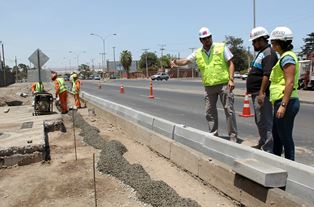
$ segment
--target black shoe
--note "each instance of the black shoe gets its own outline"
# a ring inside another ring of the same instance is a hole
[[[254,146],[250,146],[253,148],[257,149],[261,149],[262,145],[263,144],[258,144]]]

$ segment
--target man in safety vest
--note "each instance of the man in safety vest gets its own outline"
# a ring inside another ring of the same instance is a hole
[[[80,86],[80,82],[78,78],[78,76],[75,72],[75,74],[71,75],[72,79],[72,91],[74,98],[75,102],[75,106],[78,108],[81,108],[80,97],[79,98]]]
[[[251,40],[255,51],[258,52],[251,64],[251,68],[248,75],[246,85],[247,93],[251,94],[255,115],[255,122],[257,126],[259,135],[260,137],[257,145],[252,147],[255,148],[272,153],[273,149],[272,127],[273,123],[272,105],[269,99],[269,77],[273,67],[277,62],[278,60],[276,52],[273,50],[268,42],[269,35],[267,30],[263,27],[259,27],[253,28],[250,33],[250,42]]]
[[[198,49],[185,59],[175,60],[171,60],[171,67],[181,66],[196,62],[202,78],[202,83],[205,89],[205,95],[206,117],[208,124],[210,133],[218,137],[218,122],[217,101],[219,96],[225,112],[227,124],[227,130],[231,141],[236,142],[237,140],[237,129],[235,112],[233,107],[234,101],[234,96],[232,92],[234,88],[234,65],[232,61],[233,55],[224,43],[212,43],[212,34],[207,27],[202,27],[199,31],[199,39],[203,46],[204,47]]]
[[[36,82],[34,83],[33,83],[31,87],[33,99],[32,104],[33,107],[35,104],[35,93],[43,92],[44,90],[44,86],[42,82]]]
[[[55,90],[56,100],[59,100],[60,102],[61,113],[64,114],[68,112],[67,101],[67,91],[64,80],[63,78],[57,77],[57,73],[53,72],[51,74],[51,79],[54,83],[55,87]]]

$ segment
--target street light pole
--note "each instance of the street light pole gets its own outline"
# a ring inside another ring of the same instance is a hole
[[[70,51],[68,52],[73,54],[76,55],[76,61],[78,69],[79,71],[79,57],[81,53],[86,53],[86,51],[79,51],[74,53],[73,51]]]
[[[192,78],[194,78],[194,63],[192,66]],[[196,48],[192,48],[194,47],[188,49],[191,49],[192,53],[193,53]]]
[[[146,58],[145,56],[146,61],[145,59],[146,63],[146,78],[148,78],[148,69],[147,56],[148,56],[147,51],[150,49],[143,49],[145,52]]]
[[[103,70],[103,75],[105,72],[106,56],[105,47],[106,49],[105,41],[108,37],[118,35],[115,33],[107,35],[104,37],[100,35],[95,33],[91,33],[90,35],[96,36],[100,38],[102,40],[103,46],[103,54],[102,58],[103,56],[102,60]],[[107,68],[107,72],[109,72],[109,68]]]
[[[253,0],[253,28],[257,27],[256,26],[256,7],[255,0]]]
[[[2,49],[2,60],[3,58],[2,63],[3,76],[4,80],[4,86],[6,86],[6,75],[5,62],[4,47],[4,45],[2,41],[0,41],[0,42],[2,46],[1,45]],[[1,63],[1,58],[0,61]]]
[[[113,48],[113,53],[114,67],[114,75],[116,72],[116,67],[115,54],[115,45]]]

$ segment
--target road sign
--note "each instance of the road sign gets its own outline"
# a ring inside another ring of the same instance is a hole
[[[28,58],[29,61],[34,64],[35,68],[39,68],[43,66],[49,59],[49,57],[43,53],[40,49],[38,49],[34,51],[32,55]]]

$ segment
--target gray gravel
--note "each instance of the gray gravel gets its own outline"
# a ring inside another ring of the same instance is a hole
[[[155,207],[197,207],[201,206],[195,201],[190,199],[180,197],[169,185],[162,181],[153,181],[141,165],[137,164],[131,164],[122,156],[128,150],[123,144],[116,140],[106,141],[98,134],[99,130],[85,122],[81,115],[75,112],[75,126],[81,128],[81,134],[79,134],[85,138],[83,140],[90,145],[98,149],[101,149],[100,156],[97,166],[98,170],[106,174],[110,174],[136,190],[138,199],[143,202],[150,204]],[[72,112],[68,114],[72,117]]]

